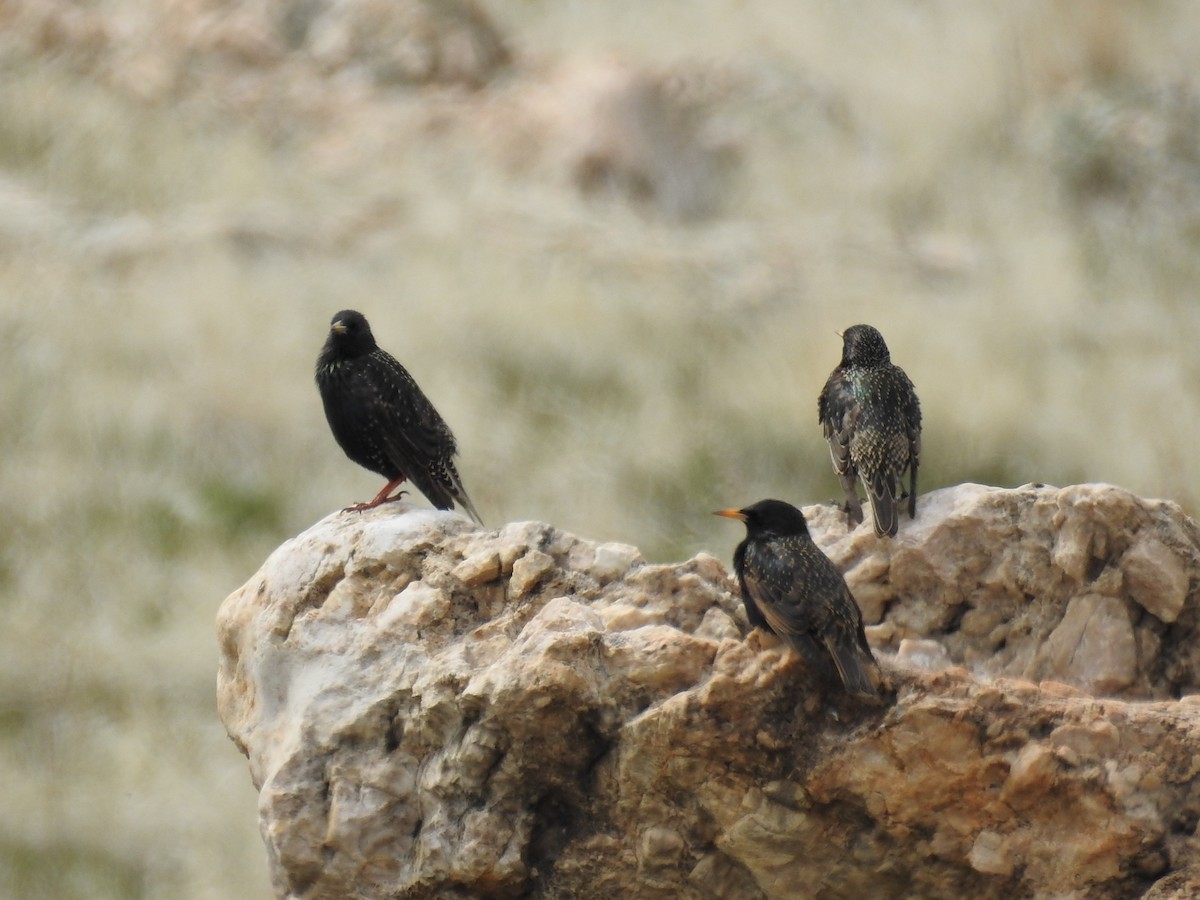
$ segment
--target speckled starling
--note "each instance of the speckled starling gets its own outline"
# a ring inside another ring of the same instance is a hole
[[[866,639],[860,611],[842,575],[811,538],[802,511],[780,500],[766,499],[744,508],[720,510],[715,514],[745,522],[748,536],[735,548],[734,565],[750,624],[774,632],[814,665],[825,669],[831,659],[848,693],[864,698],[878,698],[878,667]]]
[[[864,519],[855,481],[860,477],[871,503],[875,534],[895,536],[898,529],[897,490],[907,469],[910,475],[907,495],[909,516],[915,516],[922,412],[912,382],[902,369],[891,363],[889,350],[880,332],[872,326],[859,324],[848,328],[843,334],[842,360],[830,375],[818,399],[818,413],[836,470],[846,496],[845,508],[851,529]]]
[[[329,335],[317,359],[316,378],[326,417],[335,438],[350,459],[389,480],[373,500],[346,508],[357,512],[399,499],[403,491],[391,497],[391,492],[407,479],[439,509],[451,509],[456,500],[477,523],[481,521],[462,484],[453,461],[457,444],[448,426],[408,372],[396,359],[379,347],[363,314],[345,309],[332,318]]]

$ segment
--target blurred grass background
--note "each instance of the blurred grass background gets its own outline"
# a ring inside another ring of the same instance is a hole
[[[382,344],[410,368],[459,436],[463,479],[488,524],[539,518],[593,539],[629,541],[660,562],[707,550],[727,559],[739,535],[708,512],[772,495],[807,504],[838,495],[815,417],[815,397],[841,350],[835,332],[862,320],[878,326],[917,386],[926,415],[922,484],[1109,481],[1195,509],[1200,492],[1195,430],[1200,404],[1200,101],[1195,62],[1200,12],[1180,2],[834,3],[819,2],[495,3],[486,10],[502,48],[477,42],[462,67],[421,28],[488,24],[459,2],[408,3],[398,42],[370,23],[381,4],[364,0],[358,26],[330,27],[322,0],[0,3],[0,447],[0,774],[0,896],[260,898],[270,896],[247,765],[223,734],[214,705],[215,609],[284,540],[336,508],[374,495],[380,480],[346,461],[328,433],[310,373],[332,312],[350,306],[367,313]],[[589,100],[617,75],[617,110]]]

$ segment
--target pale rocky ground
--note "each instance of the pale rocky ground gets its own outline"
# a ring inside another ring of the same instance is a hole
[[[632,545],[588,541],[536,521],[480,530],[458,515],[395,505],[364,514],[333,514],[281,547],[219,611],[219,713],[249,762],[275,890],[286,897],[1011,897],[1185,897],[1196,883],[1200,805],[1200,650],[1196,640],[1200,531],[1173,503],[1145,500],[1108,485],[1003,489],[966,485],[929,493],[895,541],[880,541],[865,527],[847,535],[841,514],[830,506],[807,508],[815,538],[847,572],[894,693],[883,707],[862,706],[813,678],[799,658],[759,631],[749,635],[735,586],[720,560],[704,553],[676,565],[649,565]]]

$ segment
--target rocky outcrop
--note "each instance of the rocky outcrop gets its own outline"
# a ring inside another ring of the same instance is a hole
[[[836,509],[808,508],[815,538],[849,571],[894,690],[884,707],[863,707],[811,676],[801,659],[759,631],[747,636],[744,615],[723,564],[707,554],[677,565],[649,565],[628,545],[591,543],[536,522],[482,532],[455,514],[413,510],[400,503],[365,514],[335,514],[278,549],[220,611],[219,709],[230,735],[248,758],[276,891],[287,897],[819,897],[1184,896],[1200,862],[1195,831],[1200,814],[1200,703],[1175,697],[1195,690],[1196,527],[1171,504],[1147,502],[1111,487],[989,489],[969,485],[929,494],[896,542],[877,541],[866,527],[847,535]],[[1132,669],[1087,664],[1123,643],[1132,648]]]
[[[932,654],[966,666],[975,675],[1064,681],[1099,695],[1168,699],[1200,690],[1200,650],[1196,641],[1198,607],[1195,596],[1200,582],[1200,528],[1172,502],[1148,501],[1109,485],[1082,485],[1060,489],[1032,484],[1009,490],[967,484],[923,496],[916,520],[904,521],[897,540],[880,542],[861,528],[847,534],[842,516],[829,506],[808,510],[823,547],[844,572],[879,648]],[[906,651],[904,642],[919,641]]]

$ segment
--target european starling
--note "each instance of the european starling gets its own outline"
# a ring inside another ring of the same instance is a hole
[[[897,489],[906,469],[909,473],[908,512],[915,517],[922,414],[913,384],[903,370],[891,362],[888,348],[877,328],[862,324],[850,327],[844,332],[842,360],[830,375],[818,399],[818,412],[835,470],[845,491],[848,523],[851,528],[864,520],[855,480],[860,477],[870,499],[876,536],[895,536],[898,530]]]
[[[748,536],[735,549],[734,565],[750,624],[774,632],[814,665],[827,666],[826,658],[831,659],[846,690],[857,697],[878,699],[878,667],[866,639],[860,611],[840,572],[811,539],[802,511],[787,503],[769,498],[742,509],[723,509],[715,514],[745,522]]]
[[[373,500],[346,508],[358,512],[401,498],[403,491],[391,497],[391,492],[407,479],[425,495],[437,509],[451,509],[456,500],[476,522],[482,522],[466,492],[453,462],[457,447],[452,432],[405,368],[393,357],[378,346],[365,317],[355,310],[341,310],[332,319],[329,335],[317,359],[316,378],[327,420],[336,440],[351,460],[389,480]]]

